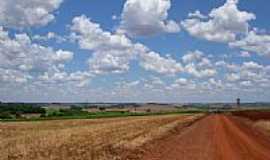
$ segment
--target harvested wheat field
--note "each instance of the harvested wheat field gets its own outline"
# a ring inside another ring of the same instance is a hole
[[[0,160],[11,160],[15,159],[24,160],[57,160],[82,159],[89,160],[98,159],[96,160],[120,159],[126,154],[152,140],[161,138],[174,130],[174,128],[182,126],[185,127],[201,117],[203,115],[167,115],[163,116],[134,117],[120,118],[103,119],[87,120],[59,120],[49,121],[27,122],[18,122],[0,123]]]

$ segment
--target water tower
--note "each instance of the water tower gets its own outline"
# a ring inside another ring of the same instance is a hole
[[[237,98],[237,107],[240,107],[240,98]]]

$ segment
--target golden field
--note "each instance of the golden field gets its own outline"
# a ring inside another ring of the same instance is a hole
[[[165,115],[163,116],[156,116],[134,117],[118,118],[83,120],[58,120],[48,121],[26,122],[16,122],[0,123],[0,160],[11,160],[15,159],[22,160],[93,160],[106,160],[121,159],[121,155],[125,152],[133,150],[154,139],[162,137],[179,125],[190,123],[203,115]]]

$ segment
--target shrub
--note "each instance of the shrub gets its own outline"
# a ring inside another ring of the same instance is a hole
[[[100,112],[101,111],[105,111],[107,109],[104,107],[99,107]]]
[[[11,114],[8,112],[0,112],[0,119],[12,119],[13,118]]]

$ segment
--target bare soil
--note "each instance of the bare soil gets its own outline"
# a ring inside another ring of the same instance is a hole
[[[269,137],[256,128],[251,125],[242,118],[226,115],[209,115],[190,126],[184,129],[179,128],[175,133],[162,139],[157,140],[149,144],[145,145],[143,149],[141,147],[140,152],[134,153],[124,158],[125,159],[155,160],[270,160],[270,141]]]
[[[250,110],[252,111],[242,111],[232,112],[233,115],[247,118],[254,121],[261,120],[270,120],[270,111],[254,111]]]

